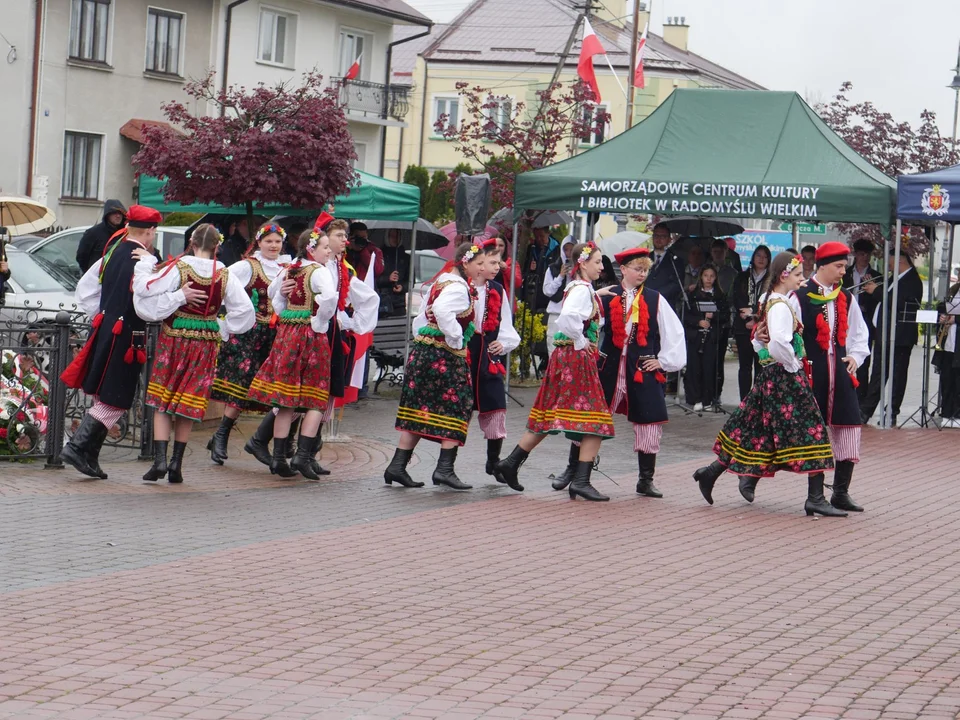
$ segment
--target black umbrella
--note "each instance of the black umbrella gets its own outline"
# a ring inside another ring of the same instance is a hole
[[[401,247],[411,248],[411,222],[405,221],[378,220],[364,222],[368,229],[368,239],[375,245],[381,248],[385,247],[386,237],[389,230],[400,230]],[[418,250],[436,250],[448,246],[450,242],[433,224],[421,217],[416,223],[417,235],[416,246]]]
[[[665,220],[660,223],[672,232],[694,237],[707,238],[722,237],[739,234],[744,231],[744,227],[733,220],[721,218],[695,217],[678,217]]]

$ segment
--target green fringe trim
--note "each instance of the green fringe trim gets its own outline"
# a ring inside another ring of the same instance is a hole
[[[424,326],[418,331],[418,335],[439,338],[444,338],[445,334],[442,330],[428,326]],[[469,343],[476,331],[473,321],[471,322],[464,331],[464,346]]]
[[[793,338],[793,348],[795,353],[798,358],[803,359],[806,355],[804,341],[802,335],[799,333],[795,332]]]
[[[257,289],[253,289],[251,296],[251,300],[254,308],[258,308],[259,304],[259,293]]]
[[[219,332],[220,328],[217,320],[192,319],[194,318],[176,317],[173,322],[173,329],[180,330],[206,331]]]
[[[584,333],[584,337],[590,342],[595,344],[598,342],[599,332],[599,324],[596,322],[591,322]],[[554,340],[566,343],[567,342],[573,343],[573,339],[558,331],[554,336]]]
[[[286,309],[280,315],[280,319],[285,321],[307,319],[311,317],[311,312],[308,310],[294,310]]]

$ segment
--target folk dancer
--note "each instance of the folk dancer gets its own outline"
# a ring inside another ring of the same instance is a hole
[[[785,251],[774,259],[768,276],[767,291],[762,300],[758,320],[764,324],[766,341],[757,344],[761,369],[748,395],[731,415],[718,435],[713,449],[718,458],[711,465],[698,469],[694,475],[704,498],[712,505],[714,483],[724,471],[740,475],[740,493],[752,503],[757,479],[783,471],[808,474],[808,494],[804,507],[806,515],[847,516],[844,512],[829,505],[823,495],[823,471],[834,467],[834,461],[825,423],[810,387],[803,365],[805,354],[802,325],[796,298],[787,297],[804,283],[802,257]]]
[[[269,356],[276,334],[277,319],[268,294],[269,287],[284,266],[290,263],[291,258],[281,253],[287,234],[278,224],[268,223],[260,227],[245,258],[228,267],[230,275],[243,285],[256,314],[256,324],[250,331],[242,335],[232,337],[221,345],[211,398],[226,404],[221,424],[207,445],[213,462],[221,466],[227,458],[229,435],[241,412],[271,413],[273,408],[250,401],[248,397],[251,381]]]
[[[216,260],[216,253],[224,238],[212,224],[200,224],[193,233],[190,242],[193,253],[170,262],[161,273],[155,257],[149,255],[141,258],[135,268],[133,287],[135,308],[139,316],[149,322],[162,322],[146,396],[146,404],[154,409],[154,464],[142,478],[146,481],[157,481],[169,473],[168,483],[183,483],[182,465],[183,457],[194,424],[202,421],[209,401],[221,341],[249,331],[256,323],[255,312],[241,282]],[[174,433],[173,449],[168,465],[167,454],[172,429]],[[187,290],[200,290],[203,298],[191,299]],[[217,320],[221,305],[226,307],[225,319]]]
[[[566,289],[555,338],[555,350],[549,361],[543,381],[528,419],[527,431],[509,456],[496,464],[494,471],[496,479],[519,491],[524,490],[518,479],[518,471],[530,453],[549,434],[563,433],[571,440],[580,442],[576,466],[568,487],[569,497],[598,501],[610,500],[592,486],[590,480],[594,461],[603,439],[614,437],[613,422],[597,370],[597,346],[599,329],[603,321],[603,308],[592,285],[603,271],[602,254],[593,243],[574,245],[565,270],[571,278]]]
[[[320,479],[313,465],[319,446],[320,428],[324,412],[330,400],[331,374],[331,352],[327,332],[335,312],[338,296],[326,265],[331,253],[328,236],[314,228],[303,232],[298,239],[296,260],[278,274],[269,289],[271,301],[279,316],[279,329],[270,355],[251,383],[249,399],[279,408],[274,423],[273,449],[269,471],[283,479],[295,477],[298,473],[311,480]],[[296,413],[303,413],[296,453],[288,465],[287,456],[290,428]]]
[[[68,387],[82,390],[95,401],[61,454],[62,459],[84,475],[105,480],[107,476],[99,464],[99,454],[109,430],[132,406],[146,359],[146,324],[135,312],[132,286],[135,266],[140,259],[154,254],[156,228],[163,218],[157,210],[135,204],[129,209],[126,227],[116,232],[105,247],[103,257],[91,265],[79,281],[76,292],[77,303],[92,320],[92,328],[85,346],[61,376]],[[201,290],[193,289],[190,298],[196,300],[203,294]]]
[[[479,279],[487,263],[479,245],[464,242],[456,249],[453,266],[449,272],[441,273],[431,288],[425,303],[426,326],[419,328],[408,358],[395,427],[401,434],[395,453],[384,473],[385,484],[395,483],[408,488],[423,487],[424,483],[413,480],[405,470],[421,438],[440,442],[441,452],[432,479],[433,485],[444,485],[457,490],[467,490],[473,487],[459,480],[454,469],[458,448],[465,443],[473,404],[473,393],[466,351],[475,332],[474,320],[476,293],[473,286]]]

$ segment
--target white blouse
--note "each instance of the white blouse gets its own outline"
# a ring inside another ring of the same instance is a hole
[[[596,293],[591,284],[579,279],[570,281],[568,285],[557,322],[557,331],[563,334],[572,340],[576,350],[582,350],[588,347],[589,342],[584,334],[583,323],[591,319],[594,312],[594,301],[597,300]],[[603,318],[598,322],[602,326]]]
[[[99,313],[100,309],[101,290],[100,275],[103,259],[101,258],[84,273],[77,285],[75,296],[77,304],[90,319]],[[128,237],[121,242],[131,242],[142,248],[146,249],[144,245],[138,241]]]
[[[251,256],[260,262],[267,280],[271,282],[275,279],[284,266],[291,262],[290,256],[282,255],[274,260],[265,259],[258,250],[257,251]],[[236,277],[241,284],[246,287],[252,279],[253,273],[252,265],[248,261],[248,259],[243,259],[229,266],[229,271],[232,276]]]
[[[855,360],[859,368],[870,354],[868,341],[869,337],[869,331],[858,303],[855,298],[848,305],[848,318],[846,344],[847,355]],[[836,322],[836,301],[832,301],[826,304],[828,321],[831,334],[833,334]],[[820,294],[828,294],[832,292],[835,286],[827,287],[818,284]],[[834,350],[834,344],[830,343],[828,353],[832,354]]]
[[[785,302],[779,302],[770,307],[766,317],[769,336],[769,341],[766,346],[770,356],[786,370],[791,373],[797,373],[802,366],[802,362],[795,354],[793,344],[795,321],[799,316],[799,304],[794,305],[787,296],[777,293],[771,293],[763,302],[769,299],[778,299]]]
[[[327,267],[310,260],[302,260],[300,269],[314,265],[318,266],[310,276],[310,289],[314,293],[317,310],[311,320],[311,327],[314,332],[320,334],[326,333],[329,328],[330,321],[336,312],[339,298]],[[287,308],[287,298],[282,294],[281,289],[289,270],[289,266],[282,269],[272,281],[268,289],[268,293],[275,313],[279,315]]]
[[[451,282],[443,288],[431,307],[439,329],[444,332],[446,345],[454,349],[463,349],[463,329],[457,319],[458,315],[470,308],[471,300],[469,286],[466,281],[457,273],[444,273],[437,277],[436,282]],[[421,303],[420,310],[412,325],[412,333],[417,334],[421,328],[427,325],[426,313],[428,304],[426,300]]]
[[[153,272],[158,262],[152,255],[140,259],[135,267],[133,280],[134,306],[139,316],[149,322],[158,322],[167,318],[187,302],[180,285],[180,273],[173,269],[163,275],[163,271]],[[255,323],[255,311],[241,283],[228,272],[226,288],[222,302],[227,312],[225,318],[219,319],[221,336],[225,341],[232,335],[242,334],[251,329]],[[211,259],[184,256],[178,261],[189,265],[197,275],[203,278],[213,277],[215,263],[217,270],[223,269],[224,265]]]
[[[376,291],[356,276],[351,276],[347,299],[347,303],[353,308],[353,314],[351,318],[345,311],[337,311],[337,317],[343,331],[350,331],[361,335],[373,332],[377,324],[379,313],[380,298]],[[339,261],[335,258],[331,258],[326,266],[333,280],[335,291],[339,294]]]
[[[514,327],[509,297],[504,293],[502,298],[500,312],[500,326],[496,340],[503,345],[503,355],[511,352],[519,346],[520,338]],[[478,296],[474,304],[474,324],[477,332],[482,332],[483,323],[485,318],[487,293],[487,285],[485,283],[477,287]]]

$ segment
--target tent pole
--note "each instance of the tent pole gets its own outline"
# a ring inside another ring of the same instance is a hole
[[[889,311],[889,301],[888,297],[890,278],[888,270],[890,255],[890,242],[886,240],[884,244],[883,275],[883,297],[881,302],[883,323],[881,329],[881,346],[880,383],[881,392],[880,405],[880,428],[886,428],[887,417],[886,412],[887,408],[885,400],[886,396],[885,391],[887,375],[889,329],[888,315]],[[900,233],[901,222],[898,218],[895,226],[891,231],[894,237]]]
[[[506,278],[508,284],[509,292],[511,315],[515,312],[516,304],[516,288],[514,280],[517,263],[519,222],[515,222],[513,228],[513,241],[511,251],[511,261],[510,272]],[[506,364],[507,370],[505,382],[505,391],[509,394],[512,362],[511,354],[509,352],[506,357]],[[514,322],[517,320],[514,316]]]
[[[797,222],[793,220],[792,225],[792,243],[794,248],[799,252],[800,249],[799,244],[799,227]]]
[[[893,391],[893,351],[896,341],[897,314],[899,267],[902,243],[901,239],[902,225],[898,219],[897,226],[897,234],[894,247],[894,257],[892,278],[893,284],[891,303],[891,313],[889,317],[891,350],[888,354],[888,359],[887,377],[890,391],[884,390],[887,401],[886,405],[891,423],[890,427],[894,429],[895,425],[892,405]]]
[[[410,265],[408,281],[408,291],[407,304],[405,312],[406,318],[404,334],[405,338],[404,345],[404,372],[406,372],[406,364],[409,356],[410,348],[410,340],[412,320],[410,314],[415,282],[415,269],[417,265],[416,252],[417,228],[417,220],[414,220],[411,225],[412,233],[411,238]]]

